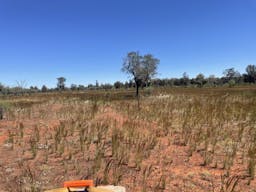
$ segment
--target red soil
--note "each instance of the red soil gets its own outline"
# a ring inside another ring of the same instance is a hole
[[[69,160],[69,153],[67,149],[64,150],[63,154],[53,153],[46,154],[45,148],[47,140],[51,138],[54,131],[60,124],[60,120],[51,114],[61,109],[61,105],[52,105],[50,109],[45,109],[50,115],[45,119],[41,119],[36,115],[32,119],[26,118],[20,121],[14,120],[0,120],[0,190],[13,191],[19,191],[19,184],[26,186],[29,192],[30,187],[29,182],[44,189],[61,186],[65,180],[80,179],[85,175],[84,172],[88,170],[92,164],[90,156],[95,148],[92,146],[85,155],[78,151],[73,153],[73,157]],[[136,167],[132,155],[129,163],[122,165],[124,172],[120,184],[126,187],[128,191],[142,191],[144,185],[147,191],[200,191],[220,191],[221,183],[221,175],[225,175],[226,171],[219,166],[204,166],[203,159],[200,151],[189,154],[187,146],[182,145],[182,142],[174,142],[175,138],[179,139],[179,135],[173,135],[161,136],[157,137],[157,144],[151,151],[149,157],[143,160],[140,168]],[[234,164],[231,168],[230,175],[239,175],[240,177],[236,191],[256,191],[256,181],[249,178],[246,169],[237,157]],[[95,117],[95,121],[100,121],[104,119],[114,120],[119,125],[116,127],[121,127],[129,118],[123,114],[118,113],[109,106],[103,110]],[[40,141],[40,148],[34,157],[31,151],[30,144],[35,136],[35,126],[42,125],[39,127]],[[145,122],[141,120],[136,120],[141,129],[146,135],[151,131],[157,128],[157,124]],[[21,121],[24,127],[24,136],[23,140],[16,139],[20,129],[18,128]],[[143,179],[143,170],[151,165],[151,170],[147,178]],[[9,133],[14,134],[14,143],[9,143],[11,138]],[[98,178],[102,177],[102,172],[98,171]],[[111,153],[105,157],[111,160]],[[67,139],[72,140],[72,135]]]

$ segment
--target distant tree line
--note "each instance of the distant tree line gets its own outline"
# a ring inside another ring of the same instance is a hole
[[[42,92],[71,91],[97,90],[125,89],[135,88],[139,85],[141,87],[164,87],[162,86],[171,87],[216,87],[223,86],[232,87],[238,85],[256,84],[256,65],[250,64],[245,69],[246,73],[242,74],[233,68],[229,68],[224,70],[222,77],[216,77],[213,75],[207,76],[206,78],[204,74],[200,73],[194,78],[190,78],[188,74],[185,71],[180,78],[157,78],[151,79],[144,76],[142,77],[147,80],[136,82],[133,77],[133,79],[125,82],[117,81],[112,84],[109,83],[101,84],[97,81],[93,84],[86,85],[79,85],[73,84],[69,87],[65,86],[66,78],[62,77],[57,78],[56,88],[47,88],[46,84],[41,87],[33,86],[28,87],[30,88],[25,88],[23,83],[17,83],[17,86],[12,87],[6,86],[0,83],[0,95],[18,95],[35,93]],[[156,59],[155,62],[159,62]]]

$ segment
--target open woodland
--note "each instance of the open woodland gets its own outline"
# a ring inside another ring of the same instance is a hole
[[[256,190],[255,169],[256,155],[256,87],[219,88],[177,88],[145,90],[141,92],[140,105],[139,110],[137,101],[134,97],[134,91],[96,91],[35,94],[31,96],[9,96],[1,98],[1,105],[5,108],[4,119],[0,121],[0,188],[4,191],[41,191],[61,186],[63,181],[84,178],[93,179],[98,184],[107,184],[124,185],[128,191],[203,191],[221,192],[242,191],[252,192]]]

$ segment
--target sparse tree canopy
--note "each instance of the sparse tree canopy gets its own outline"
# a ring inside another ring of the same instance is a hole
[[[188,86],[189,84],[189,77],[187,73],[185,71],[182,75],[181,82],[182,85]]]
[[[42,92],[47,92],[48,89],[44,84],[41,89]]]
[[[114,84],[115,89],[118,89],[122,87],[123,85],[120,81],[116,81]]]
[[[234,68],[228,68],[230,69],[226,69],[223,73],[228,80],[230,80],[240,76],[240,74],[237,70],[236,72]]]
[[[200,88],[201,87],[202,87],[205,82],[205,78],[203,74],[201,73],[199,73],[196,77],[196,82]]]
[[[207,80],[208,81],[208,85],[213,86],[217,83],[215,75],[210,75]]]
[[[158,65],[160,61],[159,60],[159,59],[154,58],[153,55],[149,54],[145,54],[147,55],[144,55],[143,59],[142,63],[143,61],[144,75],[144,77],[145,75],[144,80],[147,85],[148,83],[152,77],[156,75]]]
[[[139,94],[139,87],[142,86],[143,83],[148,84],[149,81],[156,73],[159,62],[160,62],[159,59],[154,58],[153,55],[149,54],[147,54],[143,56],[140,55],[139,52],[129,52],[124,60],[122,71],[132,76],[135,82],[136,88],[136,96],[140,95]]]
[[[251,64],[247,66],[246,69],[247,74],[249,79],[249,82],[251,82],[255,83],[256,79],[256,66]]]
[[[252,76],[256,76],[256,66],[254,65],[248,65],[246,68],[246,70],[247,74]]]
[[[60,90],[64,90],[65,88],[65,84],[66,78],[62,77],[57,78],[58,82],[57,83],[57,88]]]
[[[75,84],[71,84],[70,89],[73,91],[78,89],[77,85]]]

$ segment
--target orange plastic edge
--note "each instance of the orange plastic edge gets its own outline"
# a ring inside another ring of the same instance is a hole
[[[64,187],[92,187],[93,185],[93,180],[78,180],[76,181],[65,181],[64,183]]]

